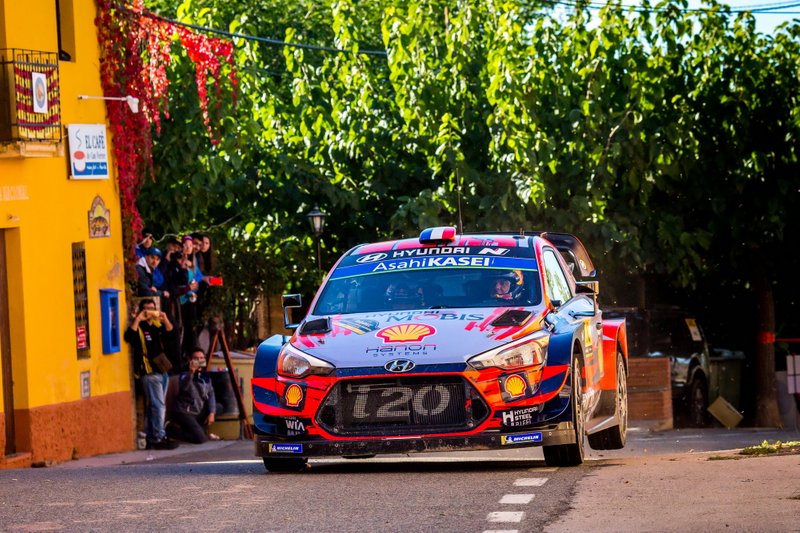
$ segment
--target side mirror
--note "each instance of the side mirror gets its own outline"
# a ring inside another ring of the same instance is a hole
[[[576,284],[576,293],[581,294],[587,294],[592,295],[593,305],[593,314],[596,314],[598,310],[599,282],[597,281],[577,281]]]
[[[289,309],[298,308],[302,307],[302,296],[299,294],[287,294],[282,296],[282,302],[284,322],[285,328],[292,330],[297,329],[299,325],[298,323],[291,323],[289,319],[288,312]]]

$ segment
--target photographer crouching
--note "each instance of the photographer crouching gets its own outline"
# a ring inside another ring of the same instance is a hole
[[[204,351],[200,348],[196,347],[192,349],[189,361],[188,370],[180,374],[177,394],[167,427],[167,433],[171,438],[190,443],[200,444],[209,440],[220,440],[216,435],[207,432],[207,428],[215,421],[216,401],[210,378],[205,371],[206,361]]]

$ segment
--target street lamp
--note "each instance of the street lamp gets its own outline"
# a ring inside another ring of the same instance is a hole
[[[117,101],[122,101],[126,102],[130,109],[134,113],[139,113],[139,98],[134,97],[129,95],[120,97],[93,96],[83,95],[79,95],[78,99],[82,100],[89,99],[95,99]]]
[[[318,206],[316,206],[306,215],[308,219],[313,233],[317,239],[317,250],[318,270],[322,272],[320,245],[321,236],[324,230],[325,220],[326,214],[320,210]]]

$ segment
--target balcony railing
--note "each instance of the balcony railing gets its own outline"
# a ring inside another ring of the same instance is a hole
[[[61,144],[62,134],[58,58],[57,53],[22,49],[0,49],[0,143],[20,143],[27,146],[37,143],[48,145]]]

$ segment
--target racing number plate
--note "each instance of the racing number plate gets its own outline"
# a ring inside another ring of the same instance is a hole
[[[343,414],[345,426],[397,424],[406,425],[428,425],[449,424],[463,422],[465,417],[464,408],[464,385],[454,383],[434,384],[417,384],[381,383],[379,384],[348,384],[345,389]]]

